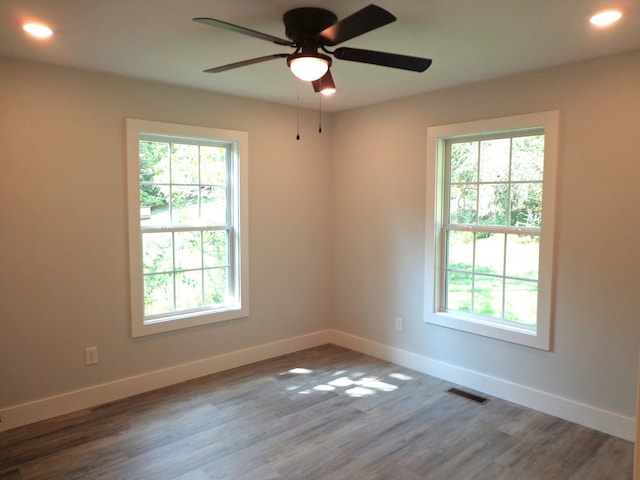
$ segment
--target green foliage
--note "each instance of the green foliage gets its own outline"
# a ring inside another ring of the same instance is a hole
[[[479,225],[503,227],[509,226],[539,228],[541,224],[543,166],[544,162],[544,135],[529,135],[524,137],[502,138],[449,143],[449,223],[453,225]],[[447,256],[446,306],[451,310],[481,315],[522,324],[535,325],[537,304],[537,281],[538,237],[534,235],[509,235],[478,231],[473,234],[452,231],[448,235]]]
[[[212,305],[221,305],[229,299],[229,233],[227,229],[213,230],[212,225],[225,225],[227,204],[226,191],[227,166],[225,158],[227,150],[224,146],[184,144],[153,141],[139,141],[141,206],[152,207],[150,218],[142,218],[143,224],[182,227],[179,231],[168,232],[164,231],[143,233],[144,301],[146,316]],[[193,225],[207,225],[206,229]]]
[[[143,234],[143,261],[145,277],[144,288],[145,315],[164,313],[171,311],[208,305],[221,304],[226,301],[228,293],[228,233],[225,229],[224,230],[204,231],[148,233]],[[177,302],[174,304],[174,287]]]
[[[169,145],[164,143],[145,141],[139,141],[140,175],[140,196],[141,206],[160,207],[168,205],[168,200],[158,185],[150,182],[158,182],[168,175],[168,163]]]
[[[460,312],[471,313],[522,324],[535,325],[536,319],[537,282],[524,280],[512,279],[507,280],[506,300],[505,311],[502,310],[502,278],[492,277],[480,274],[484,269],[479,269],[475,275],[453,271],[449,271],[447,275],[447,308]],[[456,268],[465,268],[465,265],[455,265]]]
[[[534,236],[523,236],[513,235],[507,250],[507,260],[511,273],[509,277],[503,277],[502,272],[485,265],[474,265],[466,261],[449,261],[446,267],[447,271],[447,308],[456,311],[475,314],[522,324],[535,325],[536,321],[537,297],[538,285],[537,280],[537,262],[533,261],[537,258],[538,245]],[[496,241],[487,263],[492,264],[491,258],[502,258],[505,254],[503,241]],[[466,236],[458,236],[458,242],[466,243]],[[504,292],[504,312],[503,309],[503,290]]]
[[[452,185],[451,191],[450,218],[451,223],[462,224],[472,224],[476,222],[477,187],[475,183],[478,177],[478,142],[463,142],[451,144],[450,161],[450,181]]]
[[[544,160],[544,135],[516,137],[512,142],[512,181],[525,182],[512,185],[511,192],[511,198],[510,225],[521,227],[540,227],[542,212],[542,184]]]
[[[542,178],[544,154],[544,135],[539,135],[512,138],[510,143],[505,139],[496,139],[454,143],[450,144],[450,222],[456,224],[471,224],[528,227],[539,227],[541,223],[542,189]]]

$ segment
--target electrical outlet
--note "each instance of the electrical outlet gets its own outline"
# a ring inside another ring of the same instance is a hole
[[[85,365],[89,366],[90,365],[94,365],[98,363],[98,351],[97,346],[92,346],[94,347],[89,347],[85,348]]]
[[[395,320],[395,328],[397,332],[403,332],[403,318],[401,317],[396,317]]]

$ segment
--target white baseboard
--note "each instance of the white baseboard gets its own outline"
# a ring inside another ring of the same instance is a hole
[[[330,331],[322,331],[210,357],[102,384],[0,409],[0,432],[42,420],[92,407],[131,396],[222,371],[328,343],[330,339]]]
[[[331,336],[332,343],[376,357],[438,378],[545,413],[633,442],[635,438],[636,420],[619,414],[519,384],[423,356],[332,329]]]
[[[635,419],[516,383],[436,360],[410,352],[335,330],[326,330],[198,360],[38,400],[0,409],[0,432],[31,423],[88,408],[185,381],[297,351],[325,344],[330,342],[348,348],[493,396],[601,431],[632,442],[635,440]]]

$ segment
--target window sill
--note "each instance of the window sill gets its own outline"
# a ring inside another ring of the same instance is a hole
[[[508,342],[548,351],[550,350],[550,340],[548,332],[541,331],[524,326],[503,324],[489,320],[485,320],[481,318],[445,312],[436,312],[427,319],[426,322],[432,324]]]
[[[222,311],[199,312],[188,314],[157,318],[140,322],[136,322],[132,324],[132,336],[137,337],[178,330],[215,323],[249,317],[248,308],[235,308]]]

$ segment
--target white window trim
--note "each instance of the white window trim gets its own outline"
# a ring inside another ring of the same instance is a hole
[[[554,239],[556,190],[557,180],[559,111],[543,112],[432,127],[427,128],[427,189],[426,212],[424,320],[428,323],[545,350],[552,350],[553,317]],[[520,328],[516,325],[507,325],[484,320],[478,317],[439,311],[440,294],[439,289],[440,262],[442,245],[441,238],[442,214],[444,151],[446,140],[487,133],[506,132],[528,128],[543,127],[545,138],[542,222],[541,227],[538,292],[538,313],[536,329]]]
[[[151,121],[127,118],[126,123],[127,184],[128,202],[129,252],[131,304],[131,326],[132,336],[136,337],[246,317],[249,315],[249,250],[248,239],[249,235],[248,184],[248,136],[247,132]],[[205,139],[217,141],[232,142],[237,146],[234,160],[235,164],[234,168],[238,186],[235,192],[236,214],[240,216],[236,221],[239,243],[235,268],[239,277],[237,281],[237,303],[230,308],[180,314],[163,319],[144,322],[144,298],[142,259],[142,230],[140,224],[139,159],[139,134],[159,135],[189,139]]]

